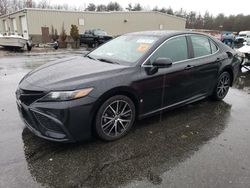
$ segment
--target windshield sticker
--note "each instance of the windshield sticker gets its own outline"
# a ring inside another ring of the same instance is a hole
[[[151,44],[156,40],[152,39],[139,39],[135,42],[140,43],[145,43],[143,44],[147,43],[145,44]]]
[[[138,48],[136,50],[139,52],[145,52],[149,47],[149,45],[147,44],[140,44]]]

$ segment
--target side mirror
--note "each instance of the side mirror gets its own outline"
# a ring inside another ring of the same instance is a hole
[[[157,73],[159,68],[167,68],[171,66],[172,64],[172,60],[169,58],[158,58],[152,63],[152,67],[146,67],[145,69],[148,75],[152,75],[156,73]]]
[[[172,61],[170,58],[158,58],[154,61],[153,65],[154,67],[161,68],[166,68],[171,66],[173,62]]]

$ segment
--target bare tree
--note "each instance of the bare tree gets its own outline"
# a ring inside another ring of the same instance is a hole
[[[32,0],[27,0],[25,1],[26,7],[27,8],[32,8],[33,7],[33,3]]]
[[[204,28],[208,29],[212,29],[213,27],[213,20],[214,22],[212,15],[210,15],[208,11],[206,11],[203,18],[204,24]]]
[[[131,2],[130,4],[129,2],[128,7],[124,8],[127,9],[125,10],[132,11],[133,8]]]
[[[107,6],[107,11],[122,11],[123,10],[121,5],[119,3],[115,2],[110,2]]]
[[[172,8],[170,7],[166,9],[166,13],[172,15],[174,15],[174,12]]]
[[[0,15],[3,15],[8,13],[9,3],[9,1],[7,0],[0,0]]]
[[[90,3],[86,9],[88,11],[95,11],[96,9],[96,5],[94,3]]]
[[[179,9],[179,10],[174,12],[174,15],[184,18],[188,17],[187,16],[187,14],[186,10],[185,10],[183,8]]]
[[[156,6],[151,10],[154,11],[159,11],[159,10],[158,6]]]
[[[136,4],[135,4],[132,10],[135,11],[142,11],[142,6],[138,3]]]
[[[20,9],[19,6],[20,0],[13,0],[10,2],[9,9],[8,7],[9,12],[14,12],[19,10]]]
[[[42,0],[38,3],[37,7],[40,8],[45,9],[50,8],[50,2],[47,0]]]
[[[106,5],[102,4],[98,5],[97,6],[96,11],[101,12],[107,11],[107,9]]]
[[[69,10],[69,5],[67,4],[63,4],[63,10]]]

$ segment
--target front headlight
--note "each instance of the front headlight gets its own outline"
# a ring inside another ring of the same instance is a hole
[[[39,100],[40,101],[48,102],[49,101],[64,101],[76,99],[87,96],[93,89],[94,88],[86,88],[84,89],[72,91],[57,91],[51,92],[49,93]]]

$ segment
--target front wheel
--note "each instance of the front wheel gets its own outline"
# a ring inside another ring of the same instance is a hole
[[[32,47],[32,44],[28,43],[26,43],[27,49],[29,51],[31,51]]]
[[[227,72],[223,72],[219,77],[217,83],[217,84],[214,90],[213,95],[212,94],[213,99],[217,100],[221,100],[224,99],[228,92],[231,82],[231,77],[229,73]]]
[[[96,41],[95,40],[91,47],[94,48],[98,47],[98,42]]]
[[[96,116],[95,127],[98,136],[102,139],[106,141],[111,141],[116,140],[127,134],[130,129],[134,123],[135,119],[135,106],[131,99],[125,96],[121,95],[117,95],[110,98],[103,103],[98,111]]]

